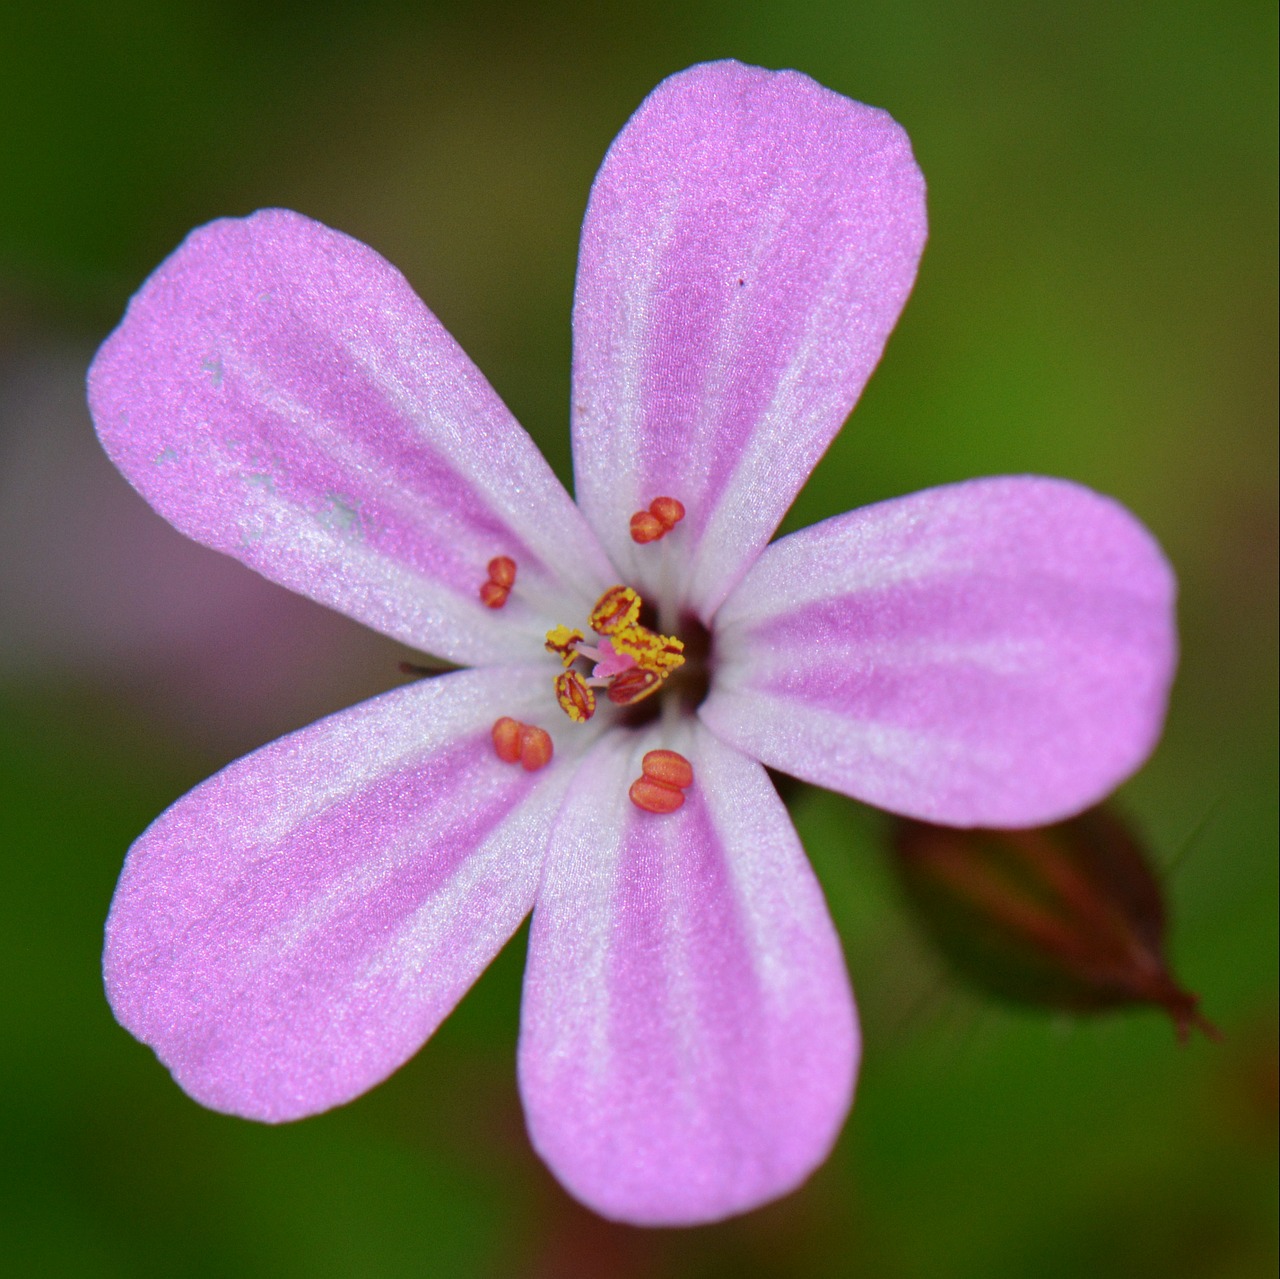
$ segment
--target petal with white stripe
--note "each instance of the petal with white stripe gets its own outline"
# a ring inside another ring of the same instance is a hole
[[[482,376],[396,270],[370,248],[295,213],[268,209],[244,219],[225,219],[196,230],[148,279],[95,359],[89,375],[90,403],[100,438],[115,464],[157,510],[191,538],[234,556],[271,579],[338,609],[410,645],[464,664],[529,660],[549,624],[583,611],[615,579],[593,535],[543,458]],[[478,599],[491,558],[513,558],[518,582],[504,608],[488,609]]]
[[[689,566],[682,603],[707,621],[772,533],[811,470],[846,418],[872,371],[911,288],[925,237],[924,185],[905,134],[885,112],[855,103],[801,75],[720,62],[678,73],[655,88],[614,142],[593,187],[583,232],[574,317],[574,456],[577,498],[624,578],[647,593],[663,593],[663,548]],[[637,546],[629,536],[629,517],[659,496],[675,497],[686,507],[686,518],[662,543]]]
[[[690,723],[677,734],[609,735],[583,762],[555,832],[533,919],[522,1012],[520,1083],[533,1144],[569,1191],[605,1216],[642,1225],[675,1225],[712,1221],[747,1210],[796,1188],[829,1153],[850,1105],[858,1045],[853,1002],[840,948],[820,890],[784,809],[761,767]],[[625,797],[646,749],[660,745],[677,748],[693,762],[695,778],[683,807],[668,816],[642,812]]]
[[[1115,502],[1066,481],[1010,476],[934,489],[839,516],[782,539],[767,549],[716,617],[716,666],[711,694],[698,713],[717,735],[773,767],[908,816],[958,826],[1032,826],[1062,819],[1101,799],[1145,761],[1159,736],[1176,661],[1175,580],[1159,546],[1136,519]]]
[[[104,967],[108,996],[120,1023],[153,1048],[186,1092],[213,1109],[273,1122],[298,1118],[348,1101],[379,1082],[415,1053],[521,922],[532,904],[552,824],[578,752],[590,738],[565,726],[551,699],[546,672],[515,669],[461,672],[408,686],[323,720],[234,763],[179,800],[143,834],[130,851],[108,920]],[[559,755],[534,774],[496,758],[491,739],[493,721],[503,713],[553,730]]]

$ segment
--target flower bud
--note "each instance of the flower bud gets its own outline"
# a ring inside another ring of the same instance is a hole
[[[899,874],[916,915],[943,955],[962,976],[988,994],[1018,1003],[1082,1013],[1135,1004],[1156,1004],[1166,1009],[1183,1041],[1193,1026],[1216,1039],[1218,1033],[1197,1011],[1198,997],[1183,990],[1170,974],[1164,951],[1166,916],[1161,887],[1138,840],[1112,810],[1101,806],[1057,825],[1025,830],[952,829],[901,818],[896,825],[893,840]]]

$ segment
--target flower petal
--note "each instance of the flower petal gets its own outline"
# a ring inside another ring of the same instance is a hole
[[[514,669],[460,672],[403,688],[321,721],[231,765],[180,800],[143,834],[129,854],[108,921],[104,965],[108,996],[120,1022],[154,1049],[186,1092],[213,1109],[269,1121],[292,1120],[348,1101],[383,1079],[417,1050],[518,926],[532,904],[553,820],[572,770],[572,753],[587,742],[554,724],[547,681]],[[497,759],[491,742],[491,724],[503,712],[551,726],[568,755],[533,775]]]
[[[925,237],[924,185],[905,134],[886,113],[848,100],[802,75],[722,62],[698,66],[667,79],[648,97],[613,144],[593,187],[583,234],[574,318],[574,456],[578,500],[625,579],[648,591],[661,590],[661,547],[631,542],[628,517],[659,495],[683,502],[687,517],[669,536],[690,568],[683,601],[706,621],[765,543],[858,398],[910,291]]]
[[[644,1225],[691,1224],[739,1213],[796,1188],[828,1154],[849,1107],[858,1048],[853,1004],[842,956],[823,898],[785,811],[762,768],[692,724],[679,735],[608,735],[583,763],[558,824],[534,914],[522,1012],[520,1082],[533,1144],[568,1190],[605,1216]],[[642,812],[625,799],[645,749],[661,744],[678,748],[692,761],[696,777],[682,809],[666,816]]]
[[[236,557],[270,578],[357,618],[401,641],[465,664],[526,659],[567,604],[580,613],[614,580],[611,569],[585,523],[542,457],[471,362],[394,268],[370,249],[293,212],[267,209],[244,219],[222,219],[196,231],[145,283],[90,368],[90,403],[103,446],[128,479],[159,512],[192,538]],[[519,573],[513,596],[502,610],[486,609],[477,598],[492,557],[514,558]]]
[[[1036,478],[996,478],[938,488],[843,515],[782,539],[765,552],[717,617],[715,686],[699,715],[720,737],[772,766],[896,812],[955,826],[1032,826],[1055,821],[1098,801],[1143,762],[1159,736],[1176,659],[1173,574],[1151,535],[1119,504],[1068,482]]]

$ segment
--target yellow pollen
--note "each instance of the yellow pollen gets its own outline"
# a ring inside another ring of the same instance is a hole
[[[559,655],[564,666],[568,668],[575,659],[575,648],[584,638],[582,632],[561,624],[546,634],[545,646],[548,651]]]
[[[632,588],[619,585],[611,588],[600,597],[589,616],[589,625],[600,635],[611,636],[624,628],[634,626],[638,620],[641,608],[641,598]]]
[[[616,632],[610,637],[614,650],[631,658],[639,667],[665,677],[684,663],[683,642],[674,637],[665,636],[638,625],[632,625]]]
[[[556,698],[561,708],[573,723],[584,723],[591,718],[595,711],[596,701],[594,692],[576,671],[567,671],[556,677],[554,683]]]

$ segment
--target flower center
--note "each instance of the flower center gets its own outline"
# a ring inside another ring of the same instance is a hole
[[[545,648],[560,657],[566,670],[554,678],[558,704],[573,722],[584,723],[595,714],[598,689],[617,706],[632,706],[657,692],[672,673],[685,664],[684,645],[680,639],[655,632],[639,622],[643,603],[636,590],[618,584],[604,593],[592,609],[587,623],[600,640],[588,645],[583,632],[561,624],[546,634]],[[575,666],[583,659],[591,664],[589,673]]]
[[[651,696],[670,684],[682,701],[695,705],[705,696],[709,636],[701,623],[689,618],[691,650],[677,637],[660,633],[641,621],[644,602],[633,588],[617,584],[603,593],[589,613],[586,624],[594,635],[589,643],[585,632],[561,623],[545,634],[545,648],[561,659],[563,670],[553,678],[557,703],[571,721],[582,725],[596,715],[598,694],[623,712],[623,726],[638,727],[635,708],[643,702],[647,712],[656,705]],[[693,784],[693,768],[679,752],[659,748],[645,753],[641,775],[627,791],[632,804],[644,811],[659,815],[673,813],[685,803],[685,793]],[[493,725],[494,752],[505,762],[535,772],[551,762],[554,746],[546,730],[504,716]],[[685,508],[676,498],[659,497],[630,518],[630,537],[640,545],[662,540],[684,519]],[[479,597],[486,608],[504,608],[516,581],[517,565],[508,556],[498,556],[487,564],[487,578],[479,587]]]

